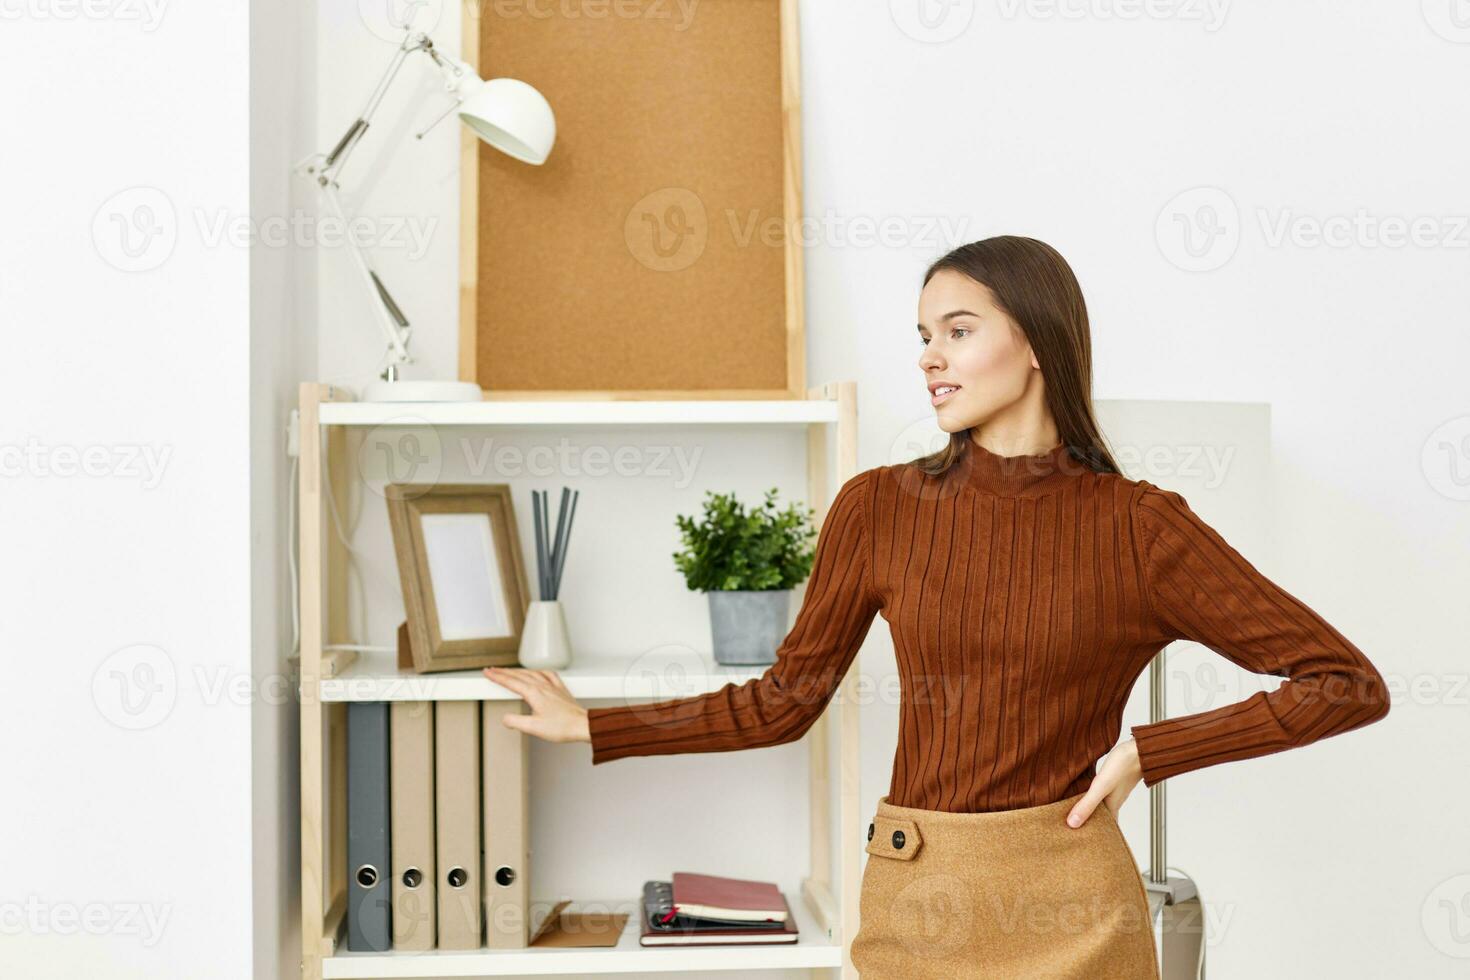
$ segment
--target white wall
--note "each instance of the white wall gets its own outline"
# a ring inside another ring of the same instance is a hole
[[[252,737],[253,975],[256,979],[298,976],[300,957],[300,893],[299,722],[294,673],[286,659],[293,651],[292,613],[296,599],[287,570],[292,500],[287,489],[295,476],[285,453],[288,416],[299,400],[298,383],[316,376],[315,278],[306,273],[316,239],[297,234],[264,236],[250,252],[251,570],[252,645]],[[311,151],[315,113],[315,17],[312,8],[284,0],[255,0],[250,7],[250,138],[251,212],[258,226],[289,228],[313,227],[295,219],[316,216],[315,185],[292,168]]]
[[[1092,309],[1098,398],[1269,402],[1272,422],[1270,550],[1259,563],[1364,648],[1395,686],[1386,722],[1312,747],[1171,780],[1172,862],[1193,872],[1213,905],[1211,975],[1454,976],[1469,956],[1464,650],[1467,413],[1459,375],[1467,357],[1463,168],[1469,41],[1444,4],[1155,2],[1139,17],[1123,2],[950,4],[802,5],[805,180],[810,381],[859,381],[862,468],[891,461],[926,415],[912,321],[922,267],[950,245],[1002,232],[1036,235],[1059,247],[1077,269]],[[380,360],[377,333],[342,250],[218,237],[315,203],[279,169],[338,138],[392,54],[378,5],[322,0],[313,6],[128,4],[0,6],[0,122],[10,137],[0,158],[0,326],[19,343],[4,369],[2,638],[10,673],[0,691],[0,727],[19,804],[0,809],[0,972],[40,977],[227,976],[268,976],[295,968],[294,709],[272,684],[289,639],[280,427],[298,375],[359,386]],[[609,897],[683,864],[782,877],[805,861],[802,747],[585,767],[587,747],[535,745],[537,893]],[[692,481],[655,469],[668,434],[574,435],[573,446],[630,445],[648,464],[631,478],[476,470],[474,479],[507,479],[524,508],[530,487],[584,487],[565,586],[574,641],[590,655],[627,656],[664,643],[702,644],[704,608],[672,571],[673,513],[692,513],[704,488],[803,493],[800,439],[730,440],[697,433],[679,445],[703,452]],[[377,264],[414,321],[424,377],[455,373],[458,134],[446,123],[406,141],[443,107],[427,63],[408,65],[342,179],[348,204],[381,219]],[[364,453],[357,542],[370,557],[352,607],[359,641],[386,643],[401,613],[372,456]],[[709,824],[668,827],[665,808],[718,795],[728,806]],[[868,798],[889,759],[880,721],[870,721]],[[435,39],[457,50],[458,17],[428,6]],[[863,669],[891,670],[886,638],[875,628]],[[1195,257],[1181,229],[1203,236],[1212,214],[1225,233]],[[853,221],[884,222],[898,244],[866,244]],[[640,775],[669,781],[667,798],[629,787]],[[1394,245],[1395,223],[1417,221],[1418,243]],[[761,781],[771,796],[732,798],[726,788]],[[1124,812],[1137,850],[1143,793]],[[469,473],[462,446],[446,475]],[[1348,244],[1312,243],[1322,227]]]
[[[251,219],[248,7],[242,4],[6,4],[0,16],[0,126],[6,135],[0,158],[0,317],[7,346],[0,427],[5,469],[0,489],[6,560],[0,566],[6,675],[0,687],[0,738],[5,746],[6,802],[0,815],[0,974],[19,978],[252,976],[252,710],[250,696],[231,693],[252,675],[251,255],[247,239],[230,236]]]
[[[296,715],[285,664],[290,642],[284,419],[315,356],[314,317],[298,309],[299,240],[290,231],[300,181],[289,174],[315,106],[295,67],[311,50],[314,23],[293,4],[261,1],[251,5],[11,4],[0,13],[7,142],[0,169],[6,233],[0,240],[0,316],[14,348],[0,433],[5,459],[4,645],[11,673],[0,697],[13,798],[1,817],[0,974],[31,977],[278,977],[298,968]],[[91,471],[66,472],[72,454],[93,454]]]

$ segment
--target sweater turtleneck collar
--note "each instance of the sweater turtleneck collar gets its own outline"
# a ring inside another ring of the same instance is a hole
[[[983,492],[1001,495],[1026,495],[1050,489],[1088,469],[1082,461],[1071,456],[1065,442],[1041,454],[1008,456],[991,452],[970,439],[955,466],[969,485]]]

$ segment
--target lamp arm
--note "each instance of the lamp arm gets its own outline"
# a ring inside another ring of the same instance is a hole
[[[337,178],[351,153],[368,129],[370,121],[409,54],[420,49],[426,51],[439,62],[431,40],[423,32],[408,32],[394,54],[360,114],[327,154],[309,158],[298,166],[313,177],[332,211],[343,224],[349,253],[362,280],[374,297],[374,306],[382,333],[397,364],[412,363],[407,349],[411,328],[402,311],[372,267],[364,251],[353,238],[349,221],[339,198]]]
[[[333,212],[343,224],[348,250],[366,286],[377,300],[374,304],[382,331],[398,364],[412,362],[405,345],[411,330],[408,322],[380,279],[372,269],[364,252],[352,236],[350,226],[337,193],[336,185],[329,181],[320,184],[322,192]]]
[[[445,54],[434,48],[431,41],[426,49],[426,53],[432,58],[444,76],[447,89],[455,94],[456,102],[462,101],[468,91],[484,83],[475,69],[463,60]]]
[[[348,220],[339,198],[337,178],[351,152],[359,143],[393,80],[409,55],[415,51],[425,51],[445,76],[446,89],[454,93],[456,104],[483,82],[468,64],[436,50],[431,39],[424,32],[408,32],[396,51],[360,114],[328,153],[309,158],[297,167],[313,177],[332,211],[343,224],[349,252],[363,282],[376,298],[374,305],[382,332],[397,364],[412,363],[406,347],[412,329],[404,314],[372,267],[364,251],[353,238]]]
[[[361,113],[326,156],[317,179],[324,181],[334,181],[351,153],[367,129],[371,118],[378,108],[388,89],[409,54],[418,50],[426,50],[438,60],[431,41],[423,32],[412,32],[407,35],[395,53]]]

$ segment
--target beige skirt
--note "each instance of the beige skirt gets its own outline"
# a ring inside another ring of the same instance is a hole
[[[1100,803],[1080,829],[1067,827],[1065,817],[1083,793],[1050,804],[1007,811],[958,813],[894,806],[881,797],[870,830],[860,896],[860,927],[849,948],[852,962],[863,980],[913,980],[917,978],[1045,978],[1049,980],[1157,980],[1159,973],[1152,923],[1142,880],[1133,855],[1109,807]]]

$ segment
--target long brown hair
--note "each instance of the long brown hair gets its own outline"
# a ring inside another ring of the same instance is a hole
[[[1046,402],[1070,456],[1096,472],[1121,473],[1104,441],[1094,413],[1091,390],[1092,368],[1089,319],[1081,289],[1071,267],[1054,248],[1036,239],[1014,236],[998,236],[959,246],[929,265],[922,283],[926,285],[939,270],[954,270],[989,288],[996,302],[1020,327],[1036,355],[1045,383]],[[947,446],[912,463],[930,476],[944,473],[961,458],[968,447],[971,429],[951,433]]]

